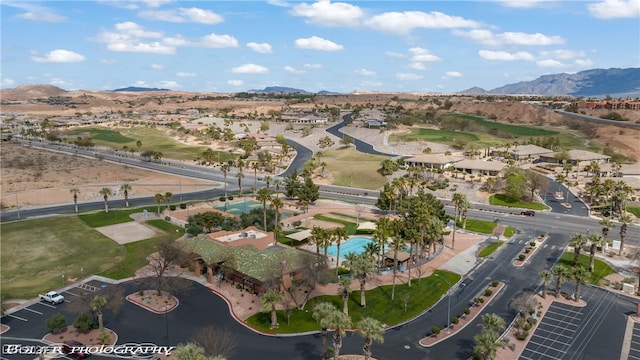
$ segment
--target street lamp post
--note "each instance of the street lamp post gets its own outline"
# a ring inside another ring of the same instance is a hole
[[[451,296],[450,292],[451,288],[451,284],[449,280],[442,276],[438,273],[435,273],[435,276],[443,280],[447,283],[449,287],[447,291],[448,304],[447,321],[447,334],[451,333],[450,332],[451,320],[450,314],[451,306],[450,299],[451,301]]]

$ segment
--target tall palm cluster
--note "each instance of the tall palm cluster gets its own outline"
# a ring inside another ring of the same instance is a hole
[[[622,180],[616,181],[611,178],[601,179],[601,168],[599,163],[594,161],[587,165],[582,169],[591,174],[591,180],[586,184],[585,189],[587,196],[587,200],[592,208],[600,208],[603,214],[608,214],[609,217],[619,216],[620,217],[624,216],[627,203],[630,197],[634,192],[633,188]],[[619,163],[612,163],[612,170],[617,176],[621,166]]]

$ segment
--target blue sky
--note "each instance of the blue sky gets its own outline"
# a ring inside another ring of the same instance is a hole
[[[571,73],[594,68],[640,67],[640,0],[556,1],[545,0],[501,1],[283,1],[181,1],[159,0],[120,1],[1,1],[1,54],[0,87],[11,88],[24,84],[51,84],[67,90],[109,90],[129,86],[158,87],[184,91],[235,92],[274,86],[287,86],[312,91],[350,92],[356,90],[399,92],[456,92],[475,86],[490,89],[514,82],[532,80],[544,74]]]

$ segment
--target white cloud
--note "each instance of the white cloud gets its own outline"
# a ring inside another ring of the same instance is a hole
[[[313,70],[319,70],[323,68],[324,67],[320,64],[303,64],[303,68]]]
[[[161,41],[154,41],[148,42],[148,39],[162,39],[162,32],[147,31],[141,26],[133,22],[124,22],[115,24],[115,31],[104,31],[98,34],[95,41],[106,43],[108,50],[119,52],[137,52],[163,54],[175,54],[175,46],[163,44]]]
[[[636,18],[640,17],[640,0],[605,0],[595,3],[591,3],[587,5],[588,10],[591,15],[597,18],[605,19],[624,18]]]
[[[426,65],[420,62],[413,62],[409,64],[408,67],[415,70],[419,70],[422,71],[427,70],[427,69]]]
[[[397,73],[396,76],[397,79],[402,80],[419,80],[423,78],[423,76],[421,75],[410,73]]]
[[[232,36],[228,35],[217,35],[213,33],[212,34],[202,37],[199,45],[203,47],[212,48],[238,47],[238,43],[237,39]]]
[[[506,7],[517,8],[529,8],[544,7],[552,3],[548,0],[496,0],[497,2]]]
[[[350,4],[338,2],[331,3],[331,0],[320,0],[312,4],[302,3],[294,6],[290,12],[294,16],[298,16],[307,18],[308,22],[326,26],[337,26],[354,27],[358,25],[360,19],[364,17],[364,12],[358,7]]]
[[[316,36],[313,36],[309,38],[302,38],[295,40],[295,45],[297,48],[304,49],[316,50],[325,51],[336,51],[343,50],[343,46],[335,43],[329,40],[324,39]]]
[[[34,55],[31,57],[32,61],[40,63],[72,63],[81,62],[87,59],[82,55],[72,51],[61,49],[57,49],[52,51],[51,51],[43,56]]]
[[[160,64],[153,63],[149,66],[153,69],[156,70],[160,70],[164,69],[164,65]]]
[[[155,11],[148,10],[139,12],[138,15],[142,18],[159,21],[164,21],[178,23],[191,22],[203,24],[216,24],[224,21],[223,17],[211,11],[193,7],[191,8],[181,8],[169,10]]]
[[[402,53],[387,51],[384,54],[387,56],[397,58],[402,58],[406,57],[406,55]]]
[[[540,67],[549,67],[558,68],[564,67],[568,66],[559,61],[551,59],[545,59],[547,60],[542,60],[536,61],[536,65]]]
[[[412,55],[410,59],[414,62],[430,62],[441,61],[442,59],[437,56],[432,54],[428,49],[420,48],[421,47],[417,47],[413,48],[410,48],[409,51]]]
[[[272,53],[272,49],[271,45],[267,43],[262,43],[250,42],[246,44],[247,47],[252,50],[259,53]]]
[[[113,65],[117,63],[118,62],[114,59],[100,59],[99,62],[100,64],[105,65]]]
[[[587,59],[577,59],[575,60],[575,64],[578,66],[585,67],[589,67],[593,65],[593,63],[590,59],[586,58]]]
[[[580,51],[581,52],[571,51],[573,50],[557,49],[559,50],[546,51],[542,51],[541,50],[540,55],[546,57],[553,57],[561,59],[571,59],[585,57],[586,55],[584,52]]]
[[[495,61],[514,61],[519,60],[534,61],[534,56],[527,52],[521,51],[514,53],[509,53],[504,51],[500,51],[480,50],[478,53],[480,57],[486,60]]]
[[[237,87],[241,86],[245,83],[241,80],[235,80],[231,79],[233,80],[228,80],[226,83],[232,86],[236,86]]]
[[[12,79],[8,78],[2,78],[0,81],[0,86],[5,87],[9,87],[13,86],[16,82]]]
[[[163,81],[160,81],[157,83],[159,88],[173,89],[182,88],[182,85],[181,85],[175,81],[167,80]]]
[[[285,65],[284,70],[291,73],[301,74],[302,73],[307,73],[304,70],[298,69],[294,67],[290,66],[286,66]]]
[[[151,8],[155,8],[159,7],[163,5],[172,3],[175,0],[137,0],[140,2]]]
[[[269,72],[269,70],[265,67],[259,65],[253,64],[245,64],[240,66],[232,68],[231,71],[232,73],[253,74],[264,74]]]
[[[59,23],[67,20],[67,17],[58,14],[54,11],[35,2],[29,2],[25,1],[21,2],[3,1],[2,5],[17,8],[25,11],[14,16],[14,17],[18,19],[40,22]]]
[[[292,6],[287,2],[282,0],[267,0],[266,3],[270,5],[281,7],[288,7]]]
[[[463,75],[462,73],[455,71],[447,71],[443,77],[443,79],[456,78],[462,77]]]
[[[534,46],[555,45],[562,44],[566,41],[560,36],[549,36],[539,33],[530,34],[519,32],[506,32],[497,34],[493,34],[491,31],[484,29],[474,29],[469,31],[454,30],[454,34],[465,37],[479,43],[492,46],[509,45]]]
[[[433,12],[427,13],[419,11],[406,11],[404,12],[389,12],[377,15],[366,21],[365,24],[372,29],[394,34],[405,35],[418,28],[440,29],[463,28],[475,28],[482,25],[475,21],[456,16],[452,16],[439,12]]]
[[[362,76],[373,76],[377,75],[376,72],[364,69],[359,69],[354,71],[354,73],[355,73]]]
[[[197,75],[196,73],[186,72],[178,72],[177,71],[176,76],[181,77],[196,77]]]

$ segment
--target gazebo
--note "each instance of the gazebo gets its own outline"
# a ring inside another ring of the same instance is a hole
[[[363,222],[358,225],[357,230],[368,230],[373,231],[377,229],[377,225],[375,222],[367,221],[365,222]]]
[[[297,241],[302,241],[312,236],[312,232],[310,229],[306,229],[298,232],[287,235],[286,234],[286,238]]]

